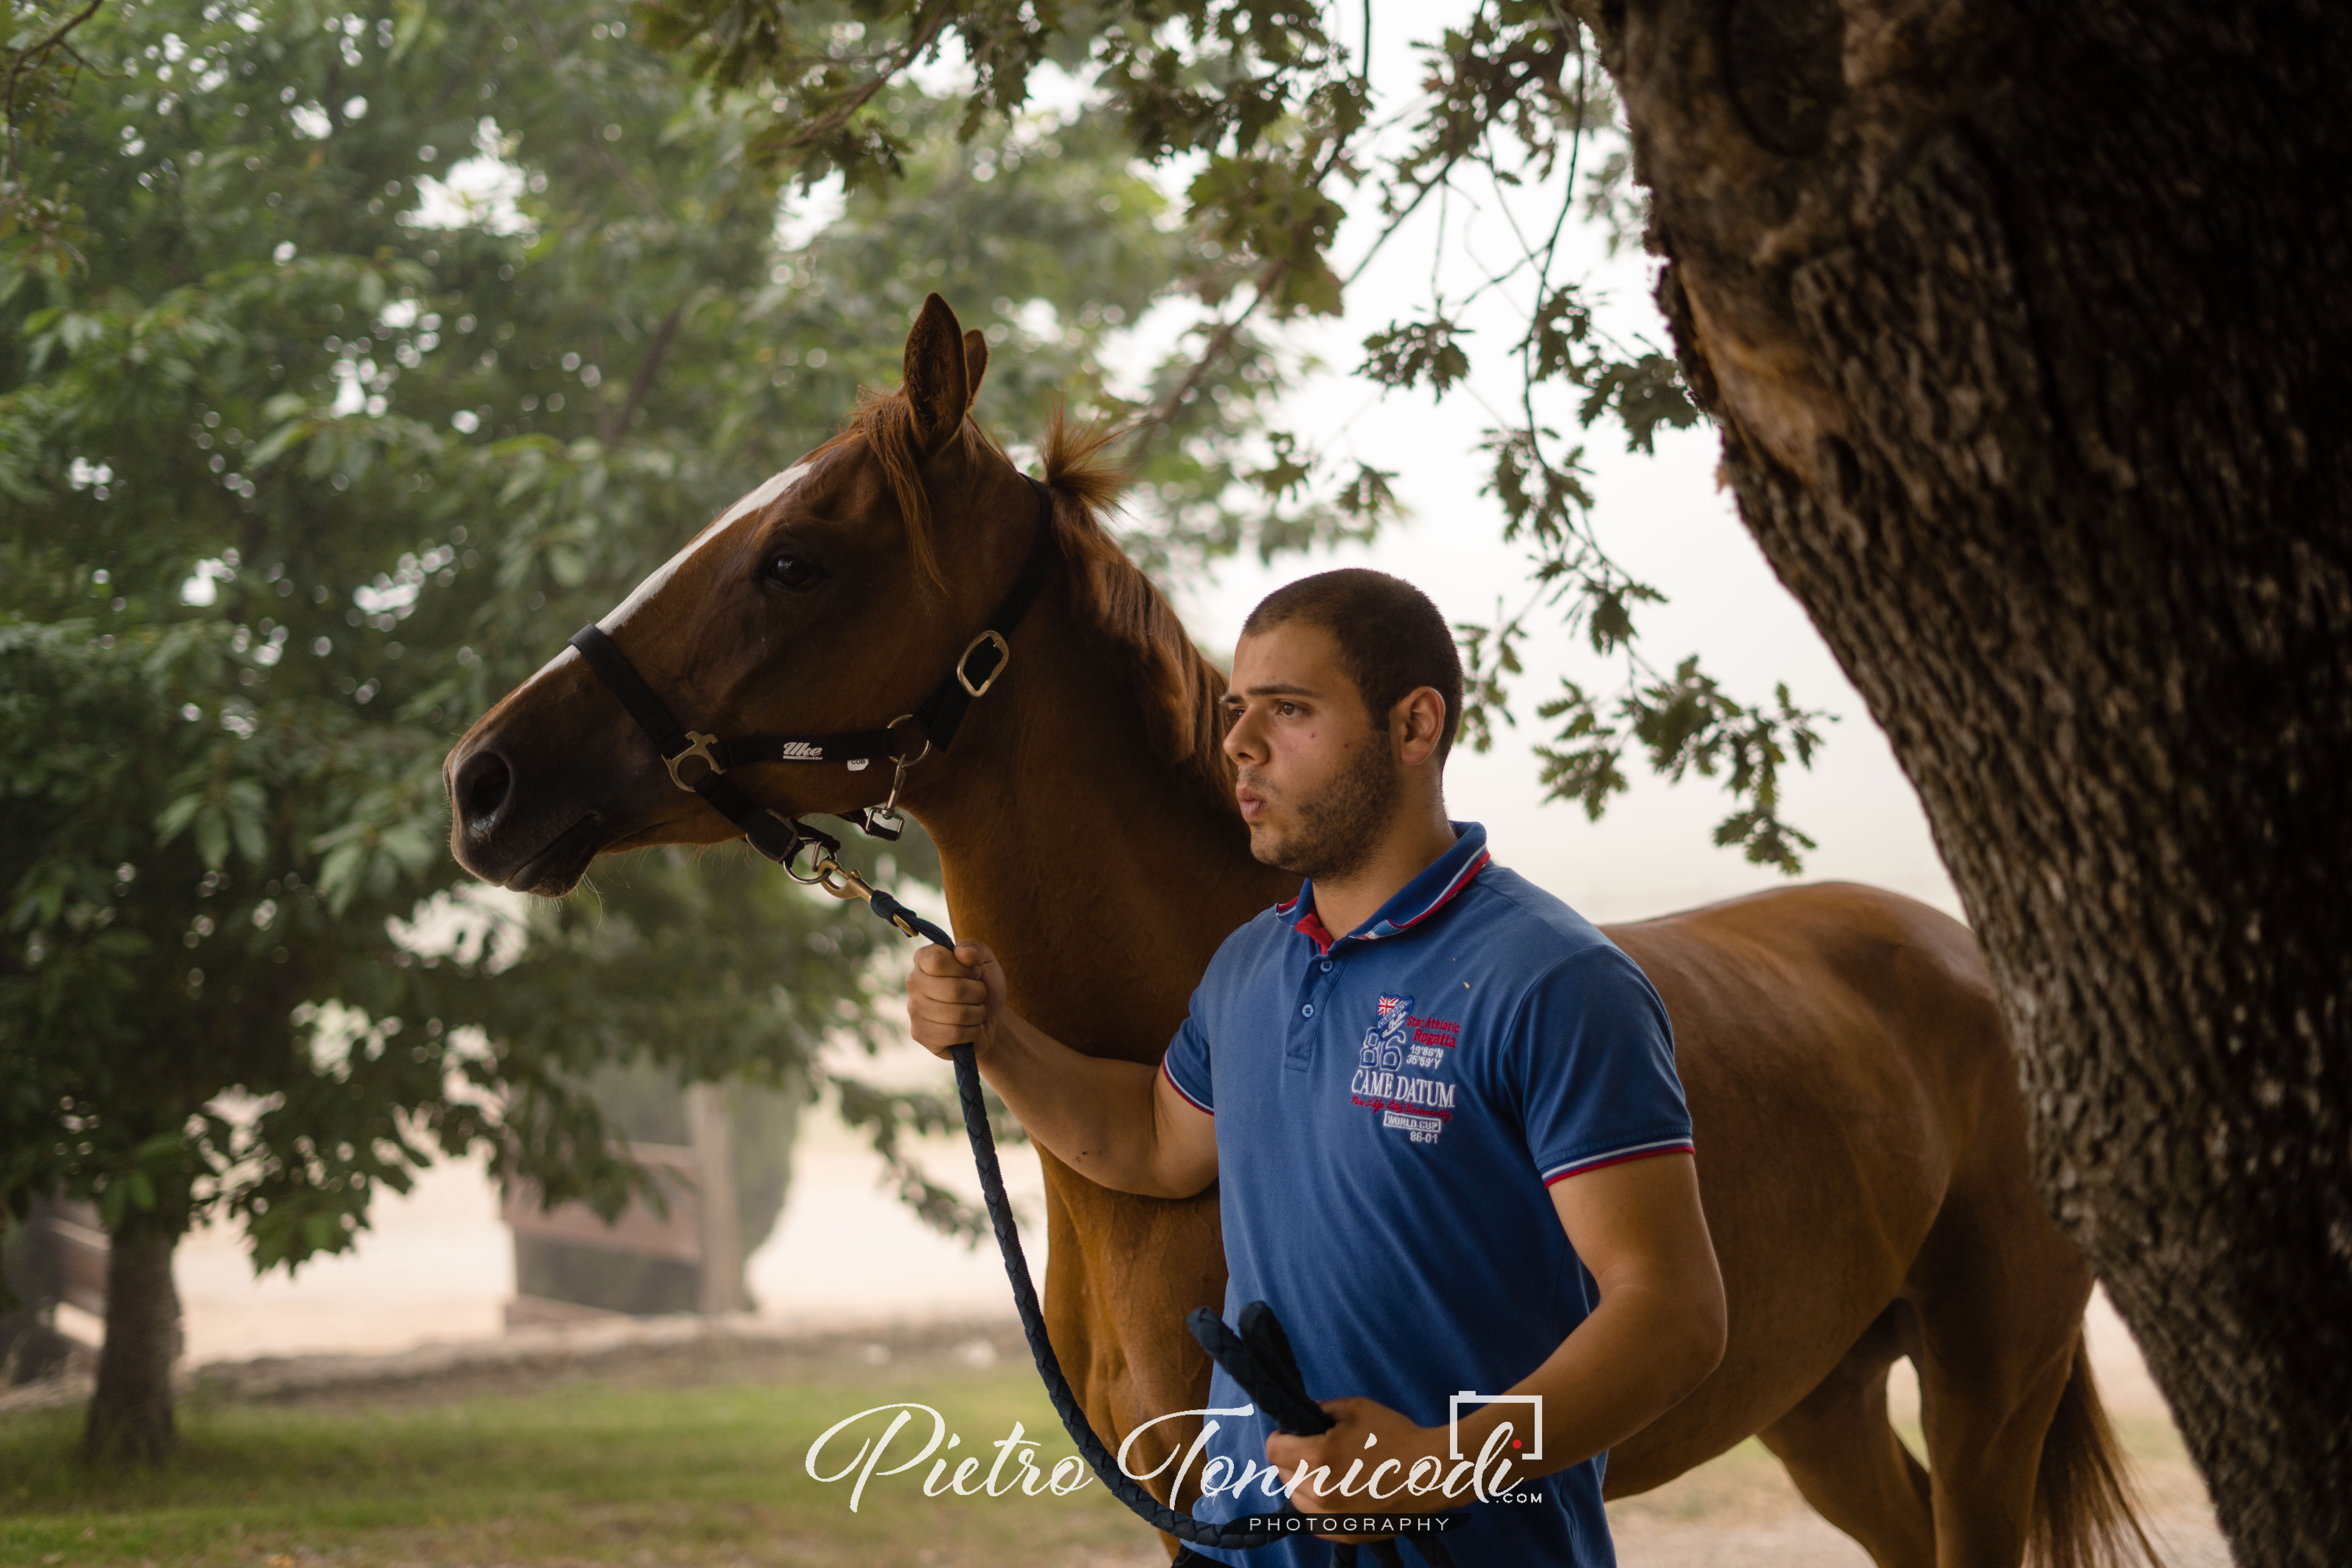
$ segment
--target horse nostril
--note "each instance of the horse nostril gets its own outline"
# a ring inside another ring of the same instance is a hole
[[[481,831],[507,799],[513,777],[504,760],[489,751],[482,751],[467,759],[458,771],[456,791],[461,817],[469,830]]]

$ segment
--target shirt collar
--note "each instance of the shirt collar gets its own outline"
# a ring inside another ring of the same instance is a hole
[[[1328,952],[1339,940],[1372,941],[1398,935],[1421,925],[1467,887],[1489,862],[1486,832],[1480,824],[1451,822],[1457,836],[1454,844],[1391,897],[1366,924],[1343,938],[1333,938],[1315,912],[1311,878],[1302,883],[1299,893],[1274,911],[1317,944],[1318,952]]]

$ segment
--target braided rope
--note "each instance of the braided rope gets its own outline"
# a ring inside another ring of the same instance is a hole
[[[960,1106],[988,1214],[1034,1364],[1055,1411],[1086,1462],[1110,1492],[1146,1523],[1191,1545],[1248,1551],[1289,1537],[1286,1529],[1265,1529],[1265,1521],[1301,1517],[1287,1504],[1277,1513],[1245,1516],[1214,1525],[1170,1508],[1123,1471],[1091,1427],[1050,1343],[1009,1200],[984,1101],[972,1044],[950,1047]],[[1234,1380],[1285,1430],[1307,1435],[1329,1429],[1332,1420],[1307,1396],[1286,1339],[1270,1307],[1253,1302],[1237,1337],[1207,1308],[1196,1311],[1188,1325]],[[957,943],[949,932],[908,909],[886,890],[875,889],[866,900],[874,913],[901,931],[952,951]],[[1412,1542],[1431,1568],[1454,1568],[1452,1558],[1439,1541]],[[1381,1541],[1369,1545],[1373,1561],[1383,1568],[1402,1568],[1395,1543]],[[1357,1559],[1353,1544],[1336,1546],[1334,1563],[1345,1568]],[[1176,1563],[1210,1561],[1181,1552]]]

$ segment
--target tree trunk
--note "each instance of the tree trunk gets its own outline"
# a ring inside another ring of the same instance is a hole
[[[735,1178],[736,1160],[731,1134],[733,1116],[726,1086],[699,1081],[684,1086],[685,1110],[696,1164],[701,1226],[697,1310],[709,1317],[744,1310],[745,1249],[742,1244],[740,1205]]]
[[[171,1373],[178,1354],[180,1308],[173,1276],[173,1256],[180,1232],[178,1227],[152,1215],[133,1213],[111,1233],[104,1340],[82,1447],[86,1459],[154,1464],[168,1458],[177,1444]]]
[[[2268,1566],[2352,1561],[2352,1211],[2346,1094],[2352,953],[2352,7],[2094,1],[2044,7],[1905,0],[1664,0],[1587,6],[1623,95],[1666,268],[1658,289],[1692,386],[1723,427],[1724,469],[1748,526],[1853,680],[1912,780],[2001,988],[2032,1121],[2036,1180],[2131,1325],[2205,1475],[2240,1563]]]

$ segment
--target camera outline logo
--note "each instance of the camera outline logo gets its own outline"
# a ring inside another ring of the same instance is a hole
[[[1530,1417],[1529,1446],[1516,1457],[1521,1463],[1542,1460],[1542,1394],[1486,1394],[1465,1389],[1450,1396],[1447,1423],[1449,1459],[1465,1460],[1459,1440],[1459,1420],[1464,1404],[1470,1404],[1475,1409],[1492,1405],[1514,1405],[1527,1406]]]

